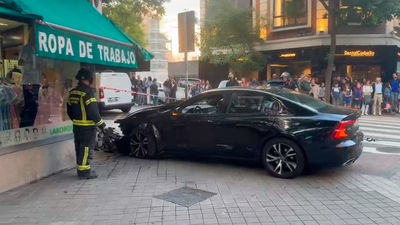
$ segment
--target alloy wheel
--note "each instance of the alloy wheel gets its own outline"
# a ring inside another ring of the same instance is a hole
[[[265,157],[266,163],[267,165],[272,172],[277,174],[279,176],[284,176],[288,174],[291,174],[295,172],[298,166],[298,159],[297,154],[294,148],[287,144],[283,143],[276,143],[271,146],[271,148],[266,153],[266,159]]]
[[[149,140],[144,134],[139,131],[132,137],[131,138],[130,143],[131,151],[130,156],[133,156],[139,158],[144,158],[148,157],[149,151]]]

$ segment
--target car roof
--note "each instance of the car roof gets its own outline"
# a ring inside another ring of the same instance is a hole
[[[285,93],[294,92],[293,90],[281,87],[266,87],[262,86],[254,87],[247,87],[236,86],[232,87],[225,87],[217,89],[214,89],[207,91],[207,93],[216,92],[238,91],[247,91],[262,92],[279,96],[279,93]]]

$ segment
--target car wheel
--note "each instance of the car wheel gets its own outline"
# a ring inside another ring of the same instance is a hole
[[[295,177],[299,175],[303,172],[305,165],[305,159],[304,155],[302,151],[298,145],[292,141],[284,138],[276,138],[266,143],[263,150],[262,159],[264,166],[269,173],[273,176],[281,178],[291,178]]]
[[[128,155],[138,158],[144,159],[148,158],[152,158],[155,156],[156,152],[156,142],[154,137],[151,133],[147,132],[144,130],[139,129],[135,131],[130,135],[130,154]]]
[[[129,107],[127,107],[121,108],[121,111],[125,113],[129,113],[131,109],[130,105]]]

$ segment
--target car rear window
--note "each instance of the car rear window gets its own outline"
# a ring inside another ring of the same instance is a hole
[[[307,95],[295,92],[287,91],[283,91],[279,93],[277,93],[277,94],[292,101],[305,105],[313,109],[318,111],[322,111],[327,108],[329,108],[332,106],[331,105]]]

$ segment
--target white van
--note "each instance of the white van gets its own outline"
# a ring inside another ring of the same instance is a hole
[[[124,112],[128,112],[131,110],[133,97],[131,91],[132,86],[131,81],[127,73],[115,72],[101,72],[96,74],[96,89],[97,99],[99,103],[100,110],[120,109]]]

